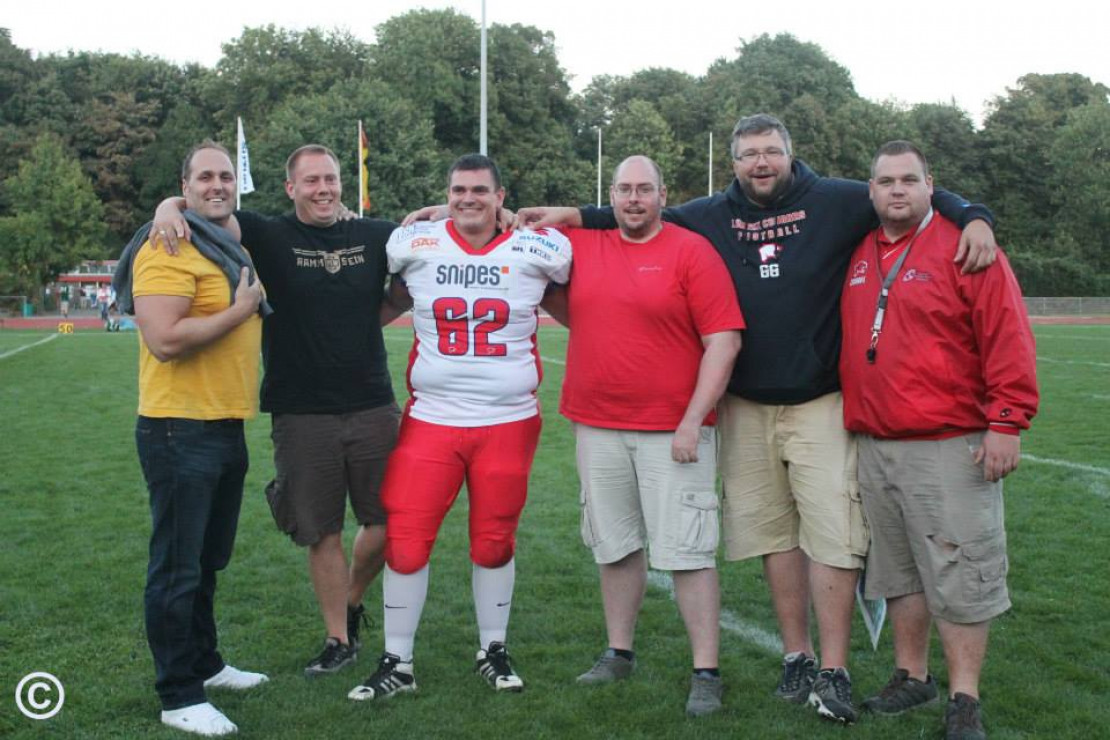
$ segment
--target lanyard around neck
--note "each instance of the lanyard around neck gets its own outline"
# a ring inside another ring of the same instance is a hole
[[[882,283],[871,333],[870,343],[866,353],[867,363],[874,364],[877,354],[877,344],[881,334],[891,287],[902,267],[915,241],[929,224],[933,217],[934,213],[931,207],[925,217],[893,266],[884,279]],[[878,230],[875,231],[875,239],[876,267],[881,273],[881,259],[878,246]]]

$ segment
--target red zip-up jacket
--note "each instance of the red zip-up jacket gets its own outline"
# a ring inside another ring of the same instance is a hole
[[[1012,434],[1028,428],[1038,406],[1034,340],[1020,289],[1005,255],[1000,252],[996,264],[981,272],[964,276],[952,258],[961,233],[956,225],[937,214],[916,239],[892,286],[873,364],[866,357],[883,277],[878,269],[881,253],[893,253],[882,268],[891,270],[900,242],[884,242],[881,228],[868,235],[855,250],[844,286],[841,304],[843,341],[839,367],[844,399],[845,426],[849,430],[883,438],[941,438],[988,429]]]

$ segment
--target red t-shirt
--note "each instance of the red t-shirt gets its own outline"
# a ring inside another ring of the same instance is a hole
[[[560,412],[572,421],[603,428],[673,431],[681,420],[695,388],[703,350],[701,336],[745,328],[732,280],[720,256],[704,238],[674,225],[664,224],[663,230],[646,244],[625,241],[618,230],[569,230],[574,256],[568,291],[570,334]],[[716,422],[711,412],[705,424]]]

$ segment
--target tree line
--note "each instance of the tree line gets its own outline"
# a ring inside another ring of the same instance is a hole
[[[41,286],[82,259],[113,257],[165,196],[179,193],[180,159],[192,144],[210,137],[234,147],[236,118],[245,120],[256,192],[244,197],[244,207],[277,214],[291,207],[283,189],[285,157],[303,142],[324,143],[340,155],[346,203],[357,203],[356,124],[361,118],[368,134],[371,215],[395,220],[416,206],[443,200],[445,166],[457,156],[477,148],[479,117],[479,29],[474,20],[453,10],[416,10],[383,22],[372,45],[342,30],[250,28],[224,46],[216,67],[175,64],[153,57],[84,52],[34,57],[0,28],[0,293],[39,294]],[[1110,295],[1110,89],[1079,74],[1027,75],[993,100],[981,129],[955,103],[903,106],[866,100],[856,93],[849,72],[815,45],[784,34],[743,41],[732,58],[720,58],[700,77],[656,66],[626,77],[598,75],[581,94],[573,94],[556,54],[554,35],[531,26],[493,24],[489,29],[489,152],[503,169],[509,205],[590,203],[596,198],[597,130],[603,129],[605,179],[615,163],[630,153],[648,153],[663,167],[673,204],[707,193],[711,131],[713,185],[718,190],[732,180],[728,136],[738,116],[763,111],[779,116],[792,131],[795,153],[824,175],[866,179],[871,155],[884,141],[903,137],[919,143],[929,158],[938,184],[994,209],[999,239],[1009,253],[1027,295]]]

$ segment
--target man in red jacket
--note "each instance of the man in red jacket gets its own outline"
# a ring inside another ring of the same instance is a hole
[[[864,702],[864,708],[878,714],[896,714],[937,700],[937,687],[927,667],[930,626],[936,622],[949,672],[949,701],[945,717],[947,738],[954,740],[985,738],[980,715],[978,684],[991,620],[1011,607],[1006,584],[1007,564],[1001,480],[1018,465],[1021,429],[1027,429],[1038,405],[1034,341],[1016,278],[1003,254],[992,269],[965,276],[949,259],[961,233],[956,225],[931,210],[932,181],[924,155],[909,142],[895,141],[881,147],[872,164],[871,199],[882,224],[856,248],[842,294],[843,343],[840,362],[846,428],[859,434],[859,482],[873,538],[867,564],[866,596],[887,599],[893,627],[896,671],[886,688]]]

